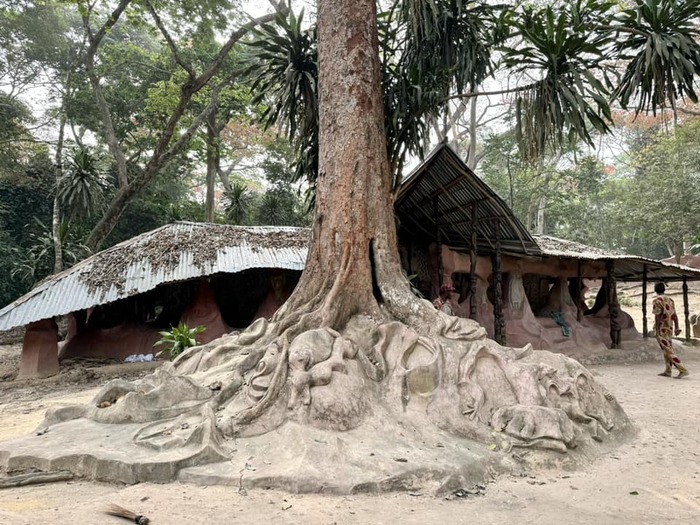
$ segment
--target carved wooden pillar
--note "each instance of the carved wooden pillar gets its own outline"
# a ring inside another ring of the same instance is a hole
[[[683,275],[683,286],[682,284],[684,306],[685,328],[686,335],[685,338],[687,341],[690,340],[691,335],[690,334],[691,327],[690,326],[689,311],[688,288],[687,281],[687,277]]]
[[[607,277],[606,281],[607,289],[608,306],[610,322],[610,334],[612,342],[611,348],[619,348],[621,341],[621,331],[619,321],[619,312],[620,310],[617,298],[616,282],[614,274],[614,260],[606,260]]]
[[[647,291],[648,281],[647,266],[646,263],[643,267],[642,294],[642,322],[643,338],[648,338],[648,332],[647,309]]]
[[[438,271],[438,293],[439,295],[439,290],[443,283],[443,273],[444,269],[442,255],[442,251],[441,232],[439,224],[438,205],[438,198],[437,196],[433,198],[433,220],[435,224],[436,234],[436,240]]]
[[[576,287],[577,295],[575,299],[575,302],[577,310],[577,321],[580,322],[582,321],[583,313],[581,306],[581,298],[583,286],[582,279],[582,263],[580,259],[577,262],[577,285]]]
[[[469,285],[470,301],[469,305],[470,309],[470,319],[476,319],[477,313],[477,299],[476,295],[477,283],[477,274],[476,276],[477,260],[477,208],[478,204],[475,202],[472,207],[471,224],[472,228],[471,235],[470,258],[470,280]]]
[[[495,224],[496,228],[495,251],[492,257],[492,265],[494,296],[494,335],[496,342],[502,345],[506,345],[505,328],[505,322],[503,312],[503,292],[501,266],[501,261],[500,222],[498,219]]]

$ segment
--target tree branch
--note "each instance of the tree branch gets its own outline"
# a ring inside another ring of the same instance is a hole
[[[682,113],[693,116],[700,116],[700,111],[690,109],[683,107],[678,107],[677,110]]]
[[[83,14],[82,16],[84,25],[89,36],[90,44],[86,53],[93,59],[97,49],[106,33],[114,26],[127,6],[131,3],[132,0],[120,0],[116,7],[102,26],[97,33],[93,35],[89,25],[89,14],[92,10],[93,6],[89,6]]]
[[[446,102],[451,100],[460,99],[467,99],[482,96],[500,95],[505,94],[520,92],[530,90],[538,84],[535,82],[532,83],[524,86],[494,91],[475,92],[469,93],[461,93],[449,96],[441,100],[441,102]]]
[[[183,60],[175,43],[161,19],[149,0],[145,0],[145,4],[155,23],[166,41],[176,63],[186,71],[190,79],[193,80],[197,77],[196,73],[192,66]]]
[[[87,74],[94,91],[97,106],[102,118],[103,127],[109,150],[115,160],[120,188],[125,188],[128,183],[127,167],[124,154],[119,145],[110,111],[99,80],[94,68],[95,54],[104,36],[116,23],[126,8],[132,0],[120,0],[118,5],[97,33],[93,35],[90,26],[90,17],[91,7],[82,14],[83,25],[89,39],[89,44],[84,61]]]
[[[228,40],[221,49],[214,60],[204,72],[191,83],[193,88],[196,92],[204,85],[217,73],[233,46],[251,30],[258,25],[273,21],[278,13],[271,13],[252,20],[242,26],[236,31],[231,34]],[[280,5],[285,9],[284,3],[280,1]]]
[[[86,244],[91,250],[96,251],[112,230],[126,207],[136,194],[152,180],[161,168],[176,155],[181,152],[189,142],[193,134],[214,107],[217,93],[223,83],[214,89],[211,100],[207,107],[193,122],[176,143],[170,146],[173,137],[181,119],[188,107],[193,96],[205,86],[218,72],[233,46],[251,30],[257,25],[273,21],[277,14],[268,14],[252,20],[233,32],[216,57],[202,74],[181,86],[180,98],[176,107],[169,119],[155,148],[152,156],[143,172],[131,182],[121,188],[117,195],[89,235]],[[127,4],[132,0],[121,0],[121,3]],[[284,3],[280,2],[279,6],[286,10]],[[101,88],[97,83],[97,89]]]

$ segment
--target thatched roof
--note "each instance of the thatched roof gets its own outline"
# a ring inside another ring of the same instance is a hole
[[[225,225],[178,222],[147,232],[87,258],[69,269],[48,278],[27,294],[0,310],[0,332],[33,322],[111,302],[151,290],[164,283],[183,281],[219,273],[234,273],[253,268],[274,268],[300,270],[304,267],[311,231],[304,228],[280,227],[242,227]]]
[[[540,248],[522,223],[517,219],[504,201],[485,183],[471,171],[455,152],[447,144],[441,144],[406,178],[396,195],[395,210],[400,230],[409,235],[431,241],[436,240],[438,228],[442,243],[458,250],[469,250],[471,246],[473,205],[477,207],[477,250],[481,255],[495,252],[498,225],[502,253],[520,256],[540,256]]]

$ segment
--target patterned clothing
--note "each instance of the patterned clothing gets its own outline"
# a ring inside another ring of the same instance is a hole
[[[664,355],[665,365],[665,375],[671,375],[673,365],[682,373],[688,372],[682,364],[679,358],[674,355],[672,343],[672,338],[677,317],[674,303],[672,299],[663,295],[659,295],[653,300],[652,311],[655,318],[655,328],[656,338]]]
[[[433,304],[437,310],[438,310],[449,315],[454,315],[453,309],[450,303],[443,300],[440,296],[433,301]]]

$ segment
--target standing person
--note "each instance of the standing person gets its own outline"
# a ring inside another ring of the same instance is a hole
[[[450,284],[443,284],[440,288],[439,292],[439,296],[433,302],[433,304],[437,310],[438,310],[449,315],[454,315],[454,310],[452,304],[452,297],[455,292],[454,287]]]
[[[658,375],[671,378],[672,372],[672,367],[675,366],[678,370],[677,380],[690,374],[682,364],[679,358],[674,355],[672,343],[672,334],[679,335],[681,332],[677,315],[675,309],[674,301],[670,298],[665,296],[665,285],[662,283],[657,283],[654,288],[658,296],[653,300],[652,309],[655,320],[654,327],[657,340],[664,355],[665,365],[665,370]]]

